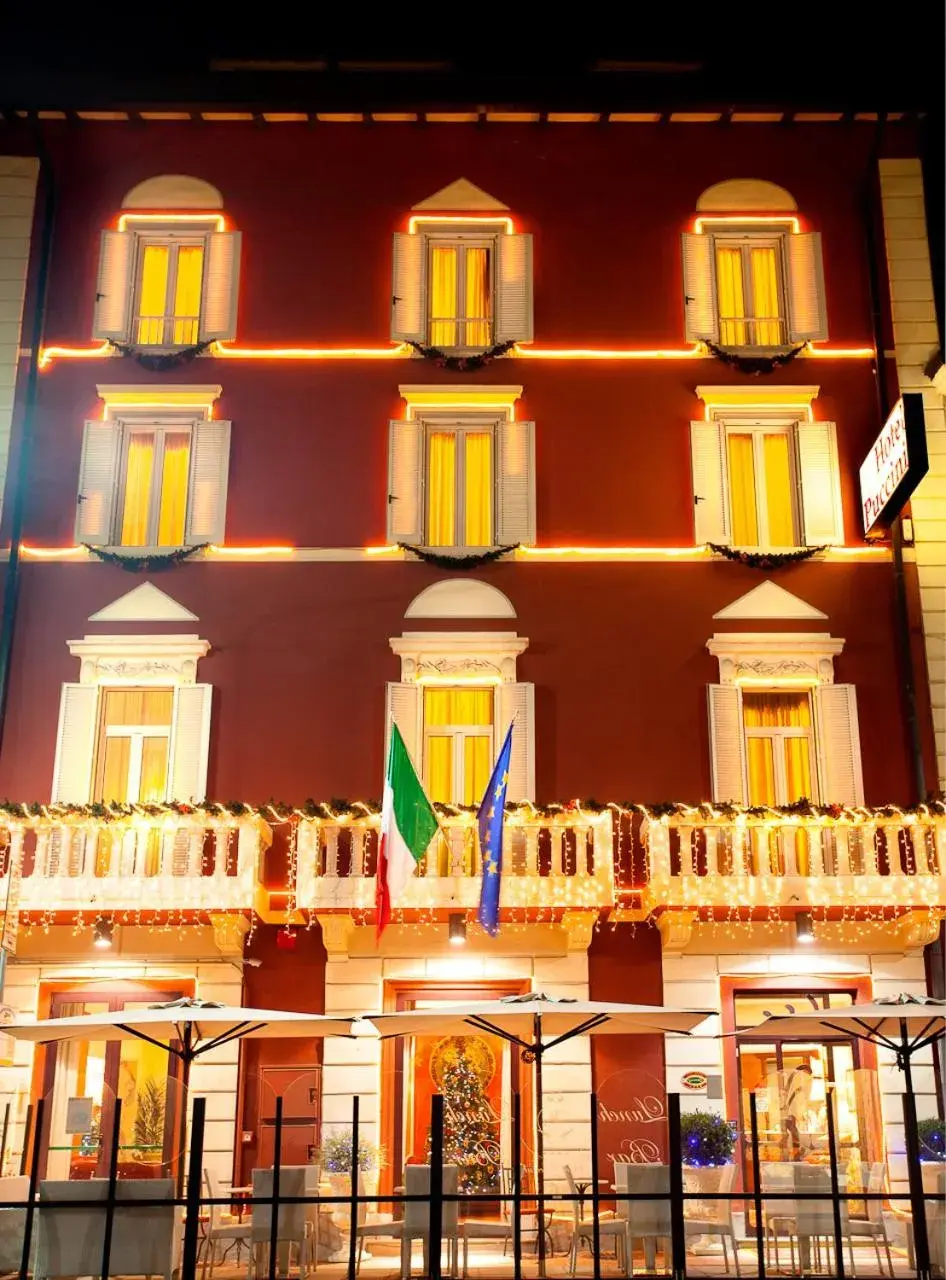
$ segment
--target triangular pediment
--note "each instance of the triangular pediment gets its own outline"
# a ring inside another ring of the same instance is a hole
[[[144,582],[89,617],[89,622],[123,622],[138,621],[189,622],[198,620],[197,616],[150,582]]]
[[[452,212],[481,211],[506,211],[509,207],[464,178],[460,178],[412,207],[414,211],[435,211]]]
[[[770,580],[767,580],[713,615],[717,620],[756,619],[824,619],[828,616]]]

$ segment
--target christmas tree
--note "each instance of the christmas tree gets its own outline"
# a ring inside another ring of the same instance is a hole
[[[443,1066],[441,1088],[444,1099],[444,1163],[458,1165],[458,1184],[460,1192],[487,1192],[497,1189],[500,1154],[497,1120],[485,1095],[479,1075],[461,1047],[455,1056],[450,1056]]]

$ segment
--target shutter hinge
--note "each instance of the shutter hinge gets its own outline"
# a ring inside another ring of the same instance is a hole
[[[698,504],[698,503],[702,501],[706,502],[706,499],[699,495],[694,494],[693,499],[694,506]]]

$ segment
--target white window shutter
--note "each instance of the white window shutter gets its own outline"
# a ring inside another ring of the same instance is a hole
[[[496,536],[499,545],[532,545],[536,542],[534,422],[503,422],[497,429],[497,468],[498,514]]]
[[[528,342],[533,341],[533,297],[532,234],[513,234],[498,236],[498,261],[496,275],[496,313],[494,339],[496,343],[511,341]]]
[[[740,690],[735,686],[710,684],[708,690],[709,728],[713,801],[720,803],[731,802],[746,803],[746,786],[745,741]]]
[[[700,545],[712,542],[718,545],[728,545],[731,541],[726,460],[726,434],[723,425],[717,422],[693,421],[691,425],[691,458],[694,510],[695,542]]]
[[[427,335],[426,274],[426,236],[395,232],[393,239],[392,306],[391,337],[393,341],[425,343]]]
[[[513,722],[512,746],[507,796],[507,801],[516,802],[535,798],[535,739],[534,684],[521,682],[498,685],[499,714],[497,730],[495,735],[497,755],[509,726]]]
[[[97,686],[66,683],[62,688],[51,797],[54,803],[84,804],[90,802],[99,691]]]
[[[402,682],[389,682],[386,686],[386,708],[384,766],[386,770],[390,739],[391,725],[396,724],[419,776],[423,778],[422,767],[421,685]]]
[[[818,749],[820,784],[820,802],[824,804],[860,805],[864,803],[863,782],[855,686],[847,684],[822,685],[816,692]]]
[[[167,801],[197,802],[206,798],[210,729],[212,686],[208,684],[180,685],[174,691],[171,731],[170,736]]]
[[[844,532],[841,496],[836,423],[819,421],[798,423],[796,429],[801,495],[803,535],[805,546],[840,545],[844,543]]]
[[[234,340],[236,334],[242,232],[229,232],[212,232],[208,238],[204,267],[201,306],[200,341],[218,341]]]
[[[422,422],[405,420],[389,422],[389,461],[387,507],[387,540],[391,544],[400,542],[419,546],[424,540],[424,469],[423,453],[424,433]]]
[[[224,542],[228,480],[231,422],[223,420],[204,420],[195,424],[192,432],[190,477],[185,535],[185,545],[218,544]]]
[[[96,297],[93,318],[93,339],[126,342],[129,336],[129,311],[133,286],[132,275],[136,237],[129,233],[104,230],[102,234],[96,286]]]
[[[80,463],[75,536],[77,543],[109,546],[113,539],[112,529],[121,433],[117,422],[85,421]]]
[[[787,236],[789,333],[790,340],[795,343],[826,340],[828,336],[825,302],[821,237],[820,232]]]
[[[719,332],[712,236],[685,232],[682,237],[683,277],[686,339],[692,342],[703,340],[718,343]]]

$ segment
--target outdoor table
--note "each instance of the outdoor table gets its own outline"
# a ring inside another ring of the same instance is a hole
[[[251,1197],[253,1192],[252,1184],[243,1186],[230,1186],[230,1194],[233,1198],[232,1204],[238,1221],[242,1222],[244,1213],[247,1207],[246,1202],[247,1198]]]

